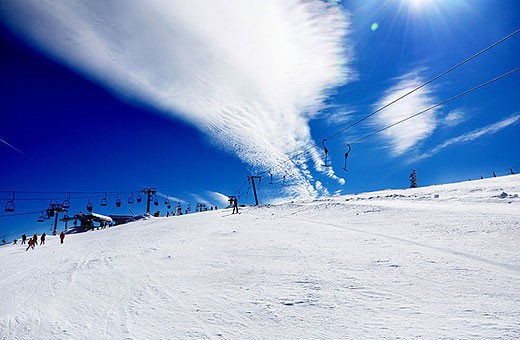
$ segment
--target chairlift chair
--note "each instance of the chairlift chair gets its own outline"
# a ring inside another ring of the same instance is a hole
[[[68,199],[64,200],[62,204],[62,208],[65,209],[69,209],[70,207],[70,192],[69,195]]]
[[[136,202],[139,203],[141,203],[142,199],[141,195],[139,193],[136,199]]]
[[[5,207],[5,211],[8,212],[14,212],[15,210],[15,205],[14,201],[15,197],[15,192],[13,192],[13,198],[6,203]]]
[[[350,144],[347,144],[348,149],[344,156],[345,156],[345,158],[343,170],[348,171],[347,166],[346,168],[347,164],[347,159],[351,150],[351,148]]]
[[[86,209],[88,212],[92,212],[93,210],[93,205],[90,200],[90,196],[87,204]]]
[[[105,192],[105,197],[101,200],[100,205],[103,206],[107,206],[107,197]]]
[[[128,199],[128,204],[133,204],[134,202],[133,192],[130,197]]]
[[[325,155],[324,164],[322,164],[322,166],[327,167],[331,167],[330,163],[329,165],[328,162],[328,150],[325,145],[325,141],[328,139],[324,139],[322,140],[322,144],[324,151]]]
[[[157,206],[158,206],[159,202],[158,204],[158,200],[156,196],[154,199],[154,205]]]
[[[44,218],[43,211],[42,211],[40,216],[38,218],[37,222],[44,222]]]
[[[8,212],[14,212],[15,210],[15,204],[13,200],[11,200],[7,202],[5,207],[5,211]]]
[[[121,200],[119,194],[118,197],[115,203],[116,207],[121,207]]]

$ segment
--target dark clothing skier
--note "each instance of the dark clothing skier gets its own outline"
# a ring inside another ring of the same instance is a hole
[[[26,242],[27,237],[24,233],[21,238],[22,238],[22,240],[21,244],[25,244]]]
[[[26,250],[27,252],[29,248],[35,249],[34,248],[34,241],[32,238],[28,240],[28,248],[27,246]]]
[[[40,241],[40,245],[44,245],[45,243],[46,233],[44,232],[41,236]]]
[[[416,174],[416,170],[414,169],[410,175],[410,184],[411,182],[410,188],[417,188],[418,186]]]
[[[38,244],[38,235],[36,234],[34,234],[32,238],[33,240],[33,247]]]
[[[232,200],[231,204],[232,204],[233,209],[232,214],[239,213],[238,208],[238,201],[236,197],[233,197]]]
[[[64,242],[65,234],[63,230],[60,234],[60,239],[62,245]]]

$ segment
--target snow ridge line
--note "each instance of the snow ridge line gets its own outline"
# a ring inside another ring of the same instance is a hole
[[[356,228],[343,226],[337,224],[326,222],[307,219],[284,216],[280,216],[280,218],[310,223],[322,226],[325,225],[337,228],[353,231],[359,233],[385,238],[412,245],[434,250],[462,257],[476,261],[505,269],[511,271],[520,276],[520,268],[516,266],[494,261],[474,255],[462,252],[424,244],[418,242],[405,239],[394,236],[362,230]]]

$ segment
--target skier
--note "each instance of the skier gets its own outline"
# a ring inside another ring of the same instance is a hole
[[[35,233],[32,238],[33,240],[33,247],[38,244],[38,235]]]
[[[40,241],[41,239],[40,244],[40,245],[44,245],[45,243],[46,233],[44,232],[41,236]]]
[[[60,239],[62,245],[64,242],[65,234],[63,230],[60,234]]]
[[[416,188],[418,187],[416,170],[414,169],[410,175],[410,184],[411,182],[410,188]]]
[[[236,211],[237,215],[239,213],[238,208],[238,201],[236,197],[234,195],[232,198],[232,203],[231,201],[233,208],[232,214],[234,214]]]
[[[26,250],[27,252],[29,248],[32,248],[34,251],[34,242],[33,238],[30,238],[28,241],[28,248],[27,246]]]
[[[27,238],[26,234],[23,234],[22,236],[22,240],[21,244],[25,244]]]

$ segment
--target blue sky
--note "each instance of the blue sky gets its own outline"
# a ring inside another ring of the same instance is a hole
[[[36,224],[39,213],[8,216],[45,210],[51,200],[56,203],[71,196],[71,213],[84,210],[89,196],[99,213],[144,213],[144,204],[114,207],[118,194],[123,201],[143,187],[155,187],[185,208],[200,203],[225,207],[225,195],[239,194],[241,204],[254,203],[247,175],[263,175],[258,194],[262,204],[408,186],[410,169],[417,169],[419,185],[428,185],[508,173],[508,167],[520,167],[520,102],[518,98],[519,72],[353,145],[347,163],[348,173],[343,170],[346,145],[386,126],[519,67],[520,33],[424,88],[326,142],[332,167],[322,167],[324,155],[320,142],[438,74],[520,28],[520,5],[518,1],[418,0],[321,2],[317,1],[193,1],[181,2],[155,1],[139,3],[92,1],[88,5],[73,1],[29,1],[0,3],[0,36],[1,52],[0,197],[0,236],[47,230],[50,223]],[[16,212],[8,213],[2,210],[15,191]],[[107,191],[110,204],[105,208],[97,204]],[[160,196],[160,213],[167,212]]]

